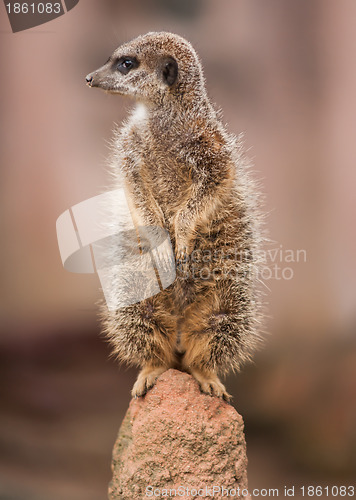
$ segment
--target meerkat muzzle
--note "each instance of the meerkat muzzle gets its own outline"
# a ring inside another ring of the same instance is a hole
[[[89,87],[92,87],[93,79],[93,78],[92,74],[88,74],[86,77],[86,82]]]

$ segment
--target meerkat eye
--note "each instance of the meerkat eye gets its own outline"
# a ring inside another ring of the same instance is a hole
[[[131,69],[136,69],[139,65],[139,63],[136,58],[132,57],[121,57],[118,61],[116,66],[118,71],[123,74],[128,74]]]

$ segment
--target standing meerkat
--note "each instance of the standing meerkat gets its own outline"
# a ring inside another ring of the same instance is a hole
[[[259,340],[258,329],[260,310],[256,284],[258,279],[257,259],[260,236],[256,189],[248,174],[248,164],[244,157],[240,141],[227,133],[207,95],[201,62],[190,43],[174,33],[147,33],[117,48],[104,65],[86,77],[87,84],[109,92],[134,98],[138,104],[124,126],[116,132],[112,165],[117,182],[123,182],[135,212],[135,217],[142,226],[157,226],[169,232],[177,263],[177,276],[173,284],[155,296],[113,312],[103,312],[104,326],[118,359],[142,368],[132,391],[132,396],[142,396],[152,387],[160,374],[171,367],[189,372],[196,378],[203,392],[229,400],[230,396],[218,376],[239,369],[242,363],[249,360]]]

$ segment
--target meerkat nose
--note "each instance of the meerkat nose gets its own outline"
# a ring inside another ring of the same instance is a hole
[[[87,85],[91,87],[92,85],[93,80],[93,76],[90,74],[89,73],[86,77],[86,79]]]

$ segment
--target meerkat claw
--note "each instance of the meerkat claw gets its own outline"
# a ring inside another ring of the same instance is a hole
[[[231,401],[232,397],[227,391],[223,383],[219,380],[218,376],[214,373],[204,373],[197,369],[193,369],[189,371],[197,381],[199,385],[201,392],[208,395],[213,396],[219,397],[228,402]]]
[[[144,368],[140,373],[134,385],[131,393],[133,398],[142,397],[154,386],[159,375],[167,369],[164,367],[153,368],[149,367],[150,368]]]

